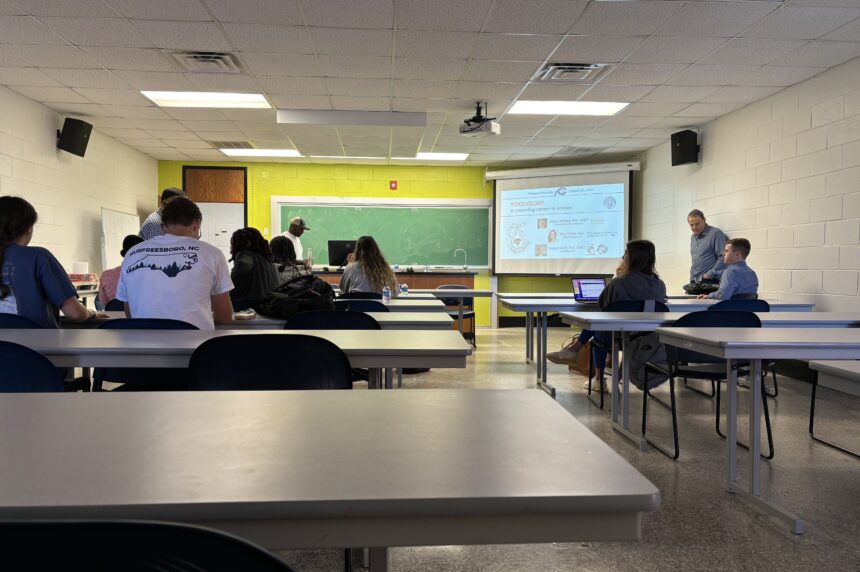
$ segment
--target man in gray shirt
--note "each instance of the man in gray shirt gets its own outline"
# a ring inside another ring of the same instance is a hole
[[[737,296],[746,295],[750,297],[757,293],[758,285],[757,274],[745,263],[751,249],[750,241],[743,238],[729,239],[724,249],[723,260],[725,264],[725,268],[722,273],[718,290],[708,295],[698,295],[700,299],[707,298],[721,300],[727,300]]]
[[[693,234],[690,247],[692,262],[690,273],[690,282],[709,281],[717,281],[725,267],[723,260],[723,251],[727,241],[726,235],[718,228],[708,225],[704,215],[701,210],[695,209],[688,214],[687,220]]]

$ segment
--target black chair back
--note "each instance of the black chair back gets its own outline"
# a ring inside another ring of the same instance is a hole
[[[740,293],[732,296],[731,300],[751,300],[758,299],[758,293]]]
[[[0,522],[0,561],[5,569],[25,572],[66,570],[81,571],[132,570],[139,572],[171,571],[176,572],[232,572],[238,570],[249,572],[293,572],[291,568],[275,554],[236,536],[202,527],[176,523],[133,521],[84,521],[76,520],[42,521]],[[45,550],[46,539],[50,539],[51,549]],[[95,550],[92,544],[96,538],[100,545]]]
[[[609,312],[643,312],[647,311],[662,312],[668,312],[670,311],[666,304],[658,300],[638,301],[618,301],[610,304],[602,311]],[[653,310],[645,309],[653,305]]]
[[[755,312],[770,312],[770,306],[768,302],[764,300],[752,299],[747,299],[731,298],[733,299],[721,301],[708,307],[708,310],[715,310],[724,311],[729,310]]]
[[[283,329],[292,330],[316,330],[320,329],[331,330],[381,330],[379,323],[373,317],[361,312],[347,312],[331,310],[327,311],[312,311],[302,312],[289,319]]]
[[[335,308],[338,310],[346,310],[354,312],[388,312],[389,310],[388,306],[379,301],[373,300],[335,300]]]
[[[469,289],[467,286],[454,284],[444,284],[436,287],[437,290],[446,290]],[[459,297],[446,297],[441,299],[446,306],[460,306]],[[463,298],[463,306],[470,308],[473,306],[474,300],[473,298]]]
[[[4,313],[0,313],[0,329],[41,329],[41,326],[37,323],[30,319],[16,314]]]
[[[46,357],[27,347],[10,342],[0,341],[0,393],[63,392],[64,388],[63,381],[58,370]]]
[[[672,327],[705,328],[713,328],[717,327],[730,328],[761,328],[761,322],[757,315],[748,311],[721,310],[717,311],[708,310],[689,313],[676,320]],[[705,363],[722,363],[726,360],[666,344],[667,356],[670,362]]]
[[[353,291],[351,292],[343,293],[337,298],[342,299],[352,299],[375,300],[382,300],[382,294],[375,292],[367,292]]]
[[[127,330],[140,329],[163,330],[198,330],[196,326],[180,320],[156,318],[119,318],[106,321],[99,325],[99,329],[118,329]]]
[[[229,335],[210,339],[202,344],[193,352],[189,365],[191,390],[297,390],[352,389],[352,374],[348,358],[336,345],[322,338],[298,334],[250,334],[246,335]]]
[[[107,304],[104,309],[104,311],[124,311],[124,302],[117,299],[111,299]]]

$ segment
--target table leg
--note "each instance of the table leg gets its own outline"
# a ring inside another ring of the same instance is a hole
[[[538,341],[539,351],[537,360],[539,373],[538,378],[538,386],[552,397],[555,398],[556,392],[555,388],[547,383],[547,353],[548,331],[548,314],[545,312],[538,312]]]
[[[629,415],[630,385],[630,357],[629,352],[625,351],[630,335],[626,332],[619,333],[612,331],[612,427],[616,431],[639,446],[640,451],[647,451],[647,442],[641,434],[635,434],[630,431]],[[619,369],[619,344],[621,352],[621,366]],[[621,409],[621,421],[619,424],[619,409]]]
[[[616,332],[611,332],[612,337],[611,342],[612,386],[612,420],[613,426],[618,426],[619,419],[620,399],[620,372],[618,338]]]
[[[536,347],[537,355],[532,357],[536,364],[537,376],[538,382],[540,382],[541,376],[541,363],[540,357],[542,354],[542,348],[541,341],[542,343],[541,328],[541,319],[542,313],[537,311],[536,316],[536,323],[534,327],[536,331],[533,331],[533,336],[536,337]]]
[[[393,368],[385,368],[384,373],[385,371],[385,378],[384,389],[393,389]]]
[[[761,385],[763,381],[761,377],[761,360],[753,360],[751,364],[750,377],[750,408],[749,431],[750,479],[749,492],[756,496],[760,496],[761,450]]]
[[[737,392],[737,370],[735,369],[733,360],[726,360],[727,374],[727,409],[726,413],[727,433],[726,437],[728,466],[727,469],[727,490],[732,490],[733,486],[737,479],[737,401],[738,397]]]
[[[534,349],[533,330],[533,316],[532,312],[526,312],[526,362],[528,363],[532,361],[534,356],[533,349]]]
[[[463,300],[465,300],[461,297],[462,298],[458,298],[458,328],[461,335],[463,334]]]
[[[369,552],[369,572],[387,572],[389,568],[388,565],[388,547],[370,547]]]
[[[622,390],[623,410],[622,414],[623,426],[625,430],[629,431],[629,414],[630,358],[629,352],[626,351],[629,338],[628,332],[622,332],[622,379],[623,385]]]

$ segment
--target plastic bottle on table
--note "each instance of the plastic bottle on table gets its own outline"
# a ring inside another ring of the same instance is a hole
[[[382,301],[384,304],[388,304],[390,302],[391,298],[391,291],[390,287],[386,285],[383,289],[382,292]]]
[[[408,286],[405,282],[400,285],[400,291],[402,296],[407,296],[408,294]]]

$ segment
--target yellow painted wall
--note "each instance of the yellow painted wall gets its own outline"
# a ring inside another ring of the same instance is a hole
[[[248,224],[261,230],[269,239],[271,234],[271,197],[278,195],[305,196],[423,198],[492,199],[492,183],[484,183],[483,168],[473,167],[341,165],[293,164],[287,163],[192,162],[158,161],[159,189],[171,186],[182,187],[182,165],[248,167]],[[478,325],[489,325],[489,298],[475,298]],[[476,276],[475,288],[490,288],[489,276],[486,271]],[[388,190],[391,179],[398,181],[398,191]]]

